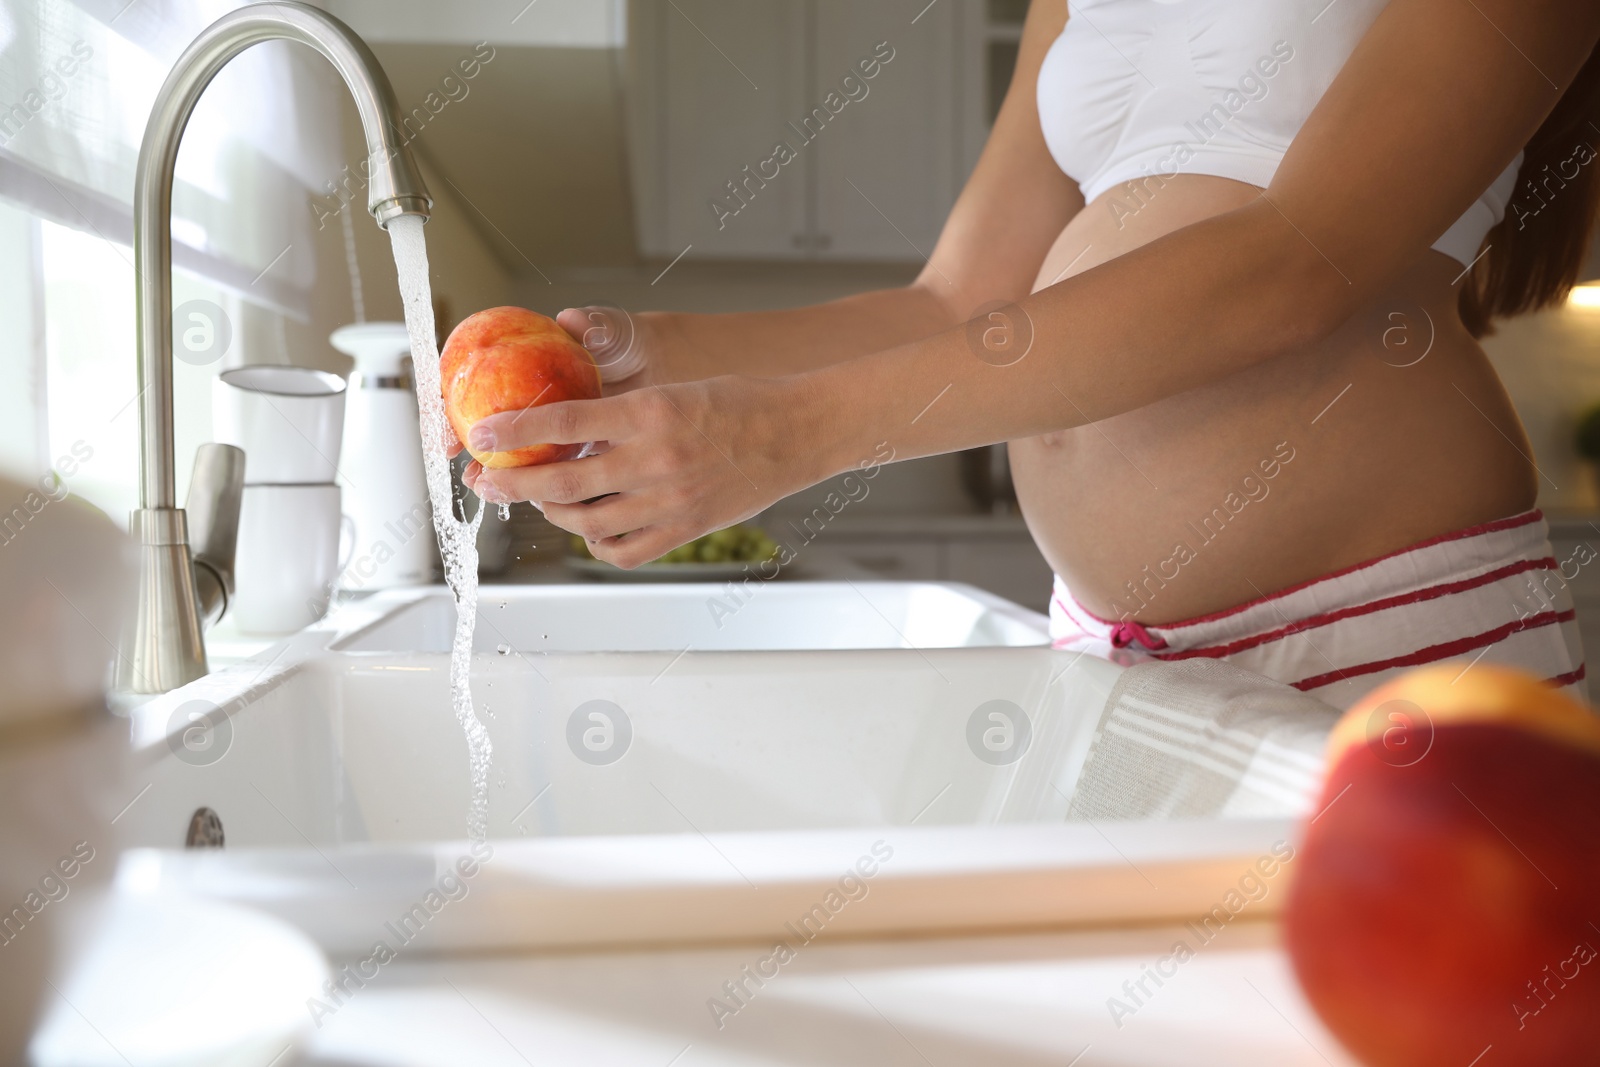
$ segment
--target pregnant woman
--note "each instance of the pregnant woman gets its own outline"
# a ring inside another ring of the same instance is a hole
[[[568,310],[559,321],[614,372],[635,369],[621,394],[492,416],[472,428],[473,444],[502,450],[542,442],[610,442],[602,454],[548,466],[467,474],[487,501],[536,500],[553,523],[587,538],[596,556],[631,568],[699,535],[754,515],[783,496],[862,465],[1008,441],[1016,488],[1030,529],[1057,575],[1050,616],[1056,645],[1124,656],[1222,657],[1344,707],[1401,668],[1442,659],[1509,663],[1581,692],[1585,673],[1571,608],[1534,501],[1541,478],[1514,410],[1478,342],[1492,319],[1560,302],[1579,273],[1599,197],[1600,4],[1574,0],[1033,0],[1012,85],[983,154],[919,280],[909,286],[794,310],[715,316]]]

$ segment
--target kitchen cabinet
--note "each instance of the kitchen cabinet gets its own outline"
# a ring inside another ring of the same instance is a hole
[[[796,42],[805,40],[805,6],[785,0],[644,0],[630,5],[630,155],[637,226],[642,253],[672,258],[694,245],[698,257],[753,258],[803,254],[791,239],[806,232],[806,182],[798,159],[764,179],[759,172],[779,139],[797,140],[787,123],[798,118],[807,75]],[[737,214],[715,213],[712,205],[732,203]]]
[[[1036,611],[1047,612],[1053,574],[1019,516],[874,516],[842,521],[799,549],[793,575],[803,579],[860,578],[955,581],[968,583]],[[785,519],[765,515],[760,520],[775,537],[786,535]]]
[[[954,5],[927,6],[927,0],[812,0],[815,29],[811,65],[817,90],[835,88],[862,60],[892,55],[873,80],[860,82],[867,94],[847,107],[815,142],[812,236],[818,258],[863,259],[924,259],[930,254],[966,174],[961,167],[957,104],[961,87],[954,45]]]
[[[842,516],[819,533],[807,533],[804,513],[768,513],[754,519],[773,537],[791,546],[797,554],[783,581],[872,580],[965,582],[1041,613],[1048,611],[1052,574],[1019,515],[902,515]],[[513,505],[511,523],[512,569],[495,580],[512,582],[581,581],[565,565],[569,535],[553,527],[531,506]]]
[[[943,579],[970,584],[1037,611],[1047,613],[1054,575],[1030,535],[1023,531],[984,537],[953,537],[945,545]]]
[[[671,260],[687,252],[698,258],[858,261],[923,260],[930,252],[985,134],[982,85],[975,84],[985,40],[968,32],[985,9],[973,0],[703,0],[638,0],[630,5],[628,64],[629,141],[636,228],[642,255]]]

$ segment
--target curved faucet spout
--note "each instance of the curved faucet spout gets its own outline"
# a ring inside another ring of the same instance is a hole
[[[185,515],[176,502],[174,442],[170,214],[175,163],[184,128],[199,97],[219,70],[243,50],[267,40],[295,40],[318,51],[332,63],[353,95],[365,134],[370,211],[381,226],[402,215],[428,216],[433,203],[409,150],[392,88],[371,49],[343,22],[316,8],[298,2],[264,2],[238,8],[209,25],[180,56],[160,90],[146,128],[137,165],[134,201],[138,375],[140,386],[140,509],[133,514],[129,527],[142,546],[139,610],[119,658],[117,688],[146,693],[165,692],[207,673]]]
[[[183,130],[199,97],[220,69],[246,48],[271,39],[294,40],[314,48],[332,62],[353,95],[365,134],[369,172],[369,210],[381,225],[402,214],[429,216],[432,200],[404,140],[398,106],[386,75],[368,46],[343,22],[316,8],[295,1],[250,4],[224,15],[202,32],[180,56],[157,96],[140,149],[135,185],[134,220],[141,398],[141,508],[176,508],[172,425],[171,350],[171,199],[174,169]]]

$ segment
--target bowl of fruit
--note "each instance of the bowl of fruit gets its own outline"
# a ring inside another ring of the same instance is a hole
[[[581,574],[607,580],[658,581],[724,581],[742,577],[748,573],[766,577],[775,577],[779,546],[763,529],[751,524],[740,523],[703,536],[671,550],[659,558],[629,571],[595,558],[582,538],[573,534],[570,539],[571,552],[567,558],[568,567]]]

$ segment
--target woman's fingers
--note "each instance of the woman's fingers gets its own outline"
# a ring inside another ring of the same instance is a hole
[[[582,537],[596,547],[604,547],[605,542],[620,537],[631,537],[653,516],[651,505],[637,494],[619,494],[591,504],[560,504],[545,502],[544,516],[556,526]],[[674,547],[669,545],[662,552]]]
[[[817,441],[804,442],[804,394],[778,381],[727,377],[692,383],[656,386],[605,399],[564,402],[493,416],[473,426],[471,443],[477,452],[480,432],[499,451],[541,443],[608,442],[617,446],[597,456],[529,467],[475,471],[470,484],[484,500],[500,503],[527,499],[541,504],[553,523],[587,538],[596,557],[626,568],[653,560],[677,545],[757,513],[772,502],[818,479]]]
[[[475,451],[506,451],[546,444],[583,444],[598,440],[623,440],[630,436],[638,406],[632,395],[590,400],[561,401],[489,416],[474,424],[469,433],[469,443]]]
[[[675,524],[670,526],[652,526],[630,532],[620,537],[612,538],[590,546],[590,552],[597,557],[626,571],[658,559],[672,549],[691,540],[698,535],[694,528]]]
[[[576,504],[617,491],[613,466],[609,454],[549,464],[481,471],[469,485],[482,499],[494,503],[509,503],[521,500],[537,501],[543,504]]]
[[[624,534],[588,541],[589,552],[595,557],[625,570],[630,570],[658,559],[674,548],[691,540],[697,535],[694,528],[676,524],[661,524],[628,531]]]

